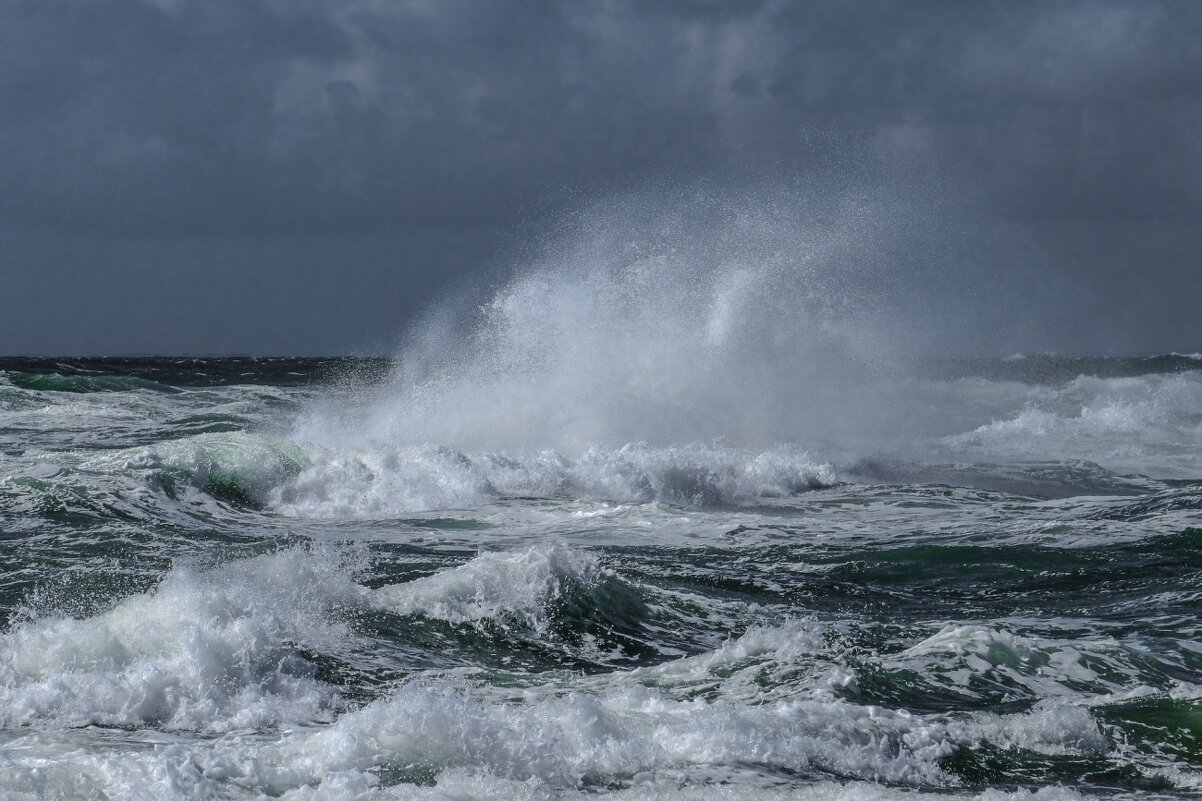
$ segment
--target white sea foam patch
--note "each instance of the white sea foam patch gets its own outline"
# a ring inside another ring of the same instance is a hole
[[[614,451],[591,448],[568,470],[568,483],[584,496],[628,502],[663,501],[685,505],[709,506],[724,504],[749,504],[766,497],[781,497],[837,483],[838,478],[833,466],[815,460],[808,452],[785,448],[761,452],[747,452],[732,448],[697,445],[657,449],[636,443]]]
[[[550,623],[554,605],[562,602],[574,591],[591,592],[599,588],[604,578],[613,575],[603,571],[591,554],[557,545],[549,545],[518,552],[485,553],[463,565],[414,581],[382,587],[374,591],[372,602],[376,607],[404,615],[418,614],[455,623],[472,623],[488,619],[507,625],[512,623],[537,633],[545,633]]]
[[[738,688],[757,666],[774,660],[797,669],[813,659],[806,654],[824,649],[822,626],[792,621],[776,627],[757,627],[709,654],[676,662],[675,673],[720,676],[724,685],[704,698],[674,698],[661,686],[644,686],[651,671],[618,672],[576,691],[551,685],[521,690],[473,686],[454,678],[427,676],[322,728],[298,727],[268,736],[232,736],[187,746],[164,743],[151,750],[99,753],[68,749],[63,752],[74,768],[68,772],[41,758],[54,749],[40,743],[31,749],[10,748],[0,755],[4,786],[31,793],[64,787],[81,796],[98,791],[119,795],[186,798],[279,796],[297,801],[380,798],[563,798],[586,794],[591,785],[623,785],[615,797],[657,799],[810,797],[848,799],[911,798],[911,792],[864,781],[938,789],[949,797],[993,801],[1078,798],[1071,790],[1052,788],[1036,793],[950,793],[959,780],[943,771],[941,762],[956,751],[985,743],[1052,754],[1100,753],[1111,747],[1086,708],[1049,700],[1019,714],[923,715],[849,703],[821,693],[780,698],[744,696]],[[853,781],[775,788],[782,775],[822,776],[826,773]],[[434,780],[435,786],[418,787],[409,782]]]
[[[651,776],[629,788],[617,791],[607,796],[622,801],[742,801],[857,801],[916,801],[923,796],[916,790],[860,781],[837,782],[825,781],[793,787],[751,786],[735,781],[720,781],[699,786],[682,786],[676,777],[669,775],[664,777]],[[940,790],[937,797],[943,801],[1078,801],[1085,796],[1070,787],[1057,786],[1031,790],[1002,791],[990,790],[979,793]],[[523,790],[518,784],[510,798],[596,798],[595,793],[554,794],[537,787]],[[461,786],[457,780],[445,789],[452,792]]]
[[[1088,708],[1061,700],[1053,699],[1039,702],[1030,710],[1020,713],[1001,715],[978,713],[972,715],[970,721],[954,721],[948,724],[949,730],[958,740],[972,746],[986,741],[1004,749],[1022,749],[1050,755],[1083,754],[1103,754],[1113,747]]]
[[[984,693],[1005,692],[1011,696],[1079,702],[1091,696],[1128,692],[1144,687],[1150,677],[1145,676],[1147,655],[1134,646],[1126,645],[1109,637],[1076,637],[1066,640],[1025,637],[990,627],[970,624],[946,626],[937,633],[899,653],[880,657],[880,665],[891,671],[907,671],[943,688],[977,699]]]
[[[66,743],[24,743],[38,735],[27,735],[0,754],[0,791],[11,801],[34,801],[51,798],[95,798],[170,799],[178,801],[261,799],[267,790],[287,801],[466,801],[483,798],[528,801],[598,798],[596,790],[555,786],[535,778],[510,778],[486,769],[451,768],[438,772],[436,785],[384,784],[376,773],[355,770],[337,771],[296,787],[283,789],[282,777],[259,765],[264,784],[254,783],[259,776],[243,775],[236,782],[219,782],[205,774],[209,763],[227,764],[233,754],[245,752],[245,774],[251,774],[255,766],[251,749],[222,743],[193,745],[156,743],[154,750],[89,752]],[[606,797],[628,801],[709,801],[716,799],[751,801],[917,801],[922,791],[864,781],[823,781],[787,787],[775,786],[771,778],[757,777],[751,771],[737,769],[701,775],[696,782],[687,782],[679,771],[648,772],[634,776],[627,787],[607,790]],[[941,789],[938,797],[947,801],[1078,801],[1085,797],[1072,788],[1060,786],[1031,790],[970,792]],[[35,750],[45,756],[31,756]]]
[[[272,793],[319,782],[325,775],[390,771],[406,774],[439,774],[444,770],[473,769],[521,781],[534,780],[556,788],[577,788],[593,781],[625,781],[650,771],[726,769],[735,764],[770,772],[824,773],[924,786],[946,786],[953,783],[937,763],[954,749],[942,724],[904,713],[837,702],[798,700],[752,705],[721,700],[674,701],[655,690],[636,685],[603,695],[581,692],[557,693],[544,688],[489,699],[468,689],[409,684],[390,697],[339,718],[334,725],[283,739],[275,749],[261,750],[253,761],[236,752],[206,766],[206,775],[219,781],[252,782]]]
[[[1089,709],[1098,700],[1068,685],[1093,681],[1100,689],[1113,686],[1082,662],[1088,661],[1111,676],[1118,675],[1124,666],[1104,657],[1104,647],[1085,655],[1073,648],[1033,642],[1004,632],[973,626],[948,627],[900,654],[882,660],[891,669],[908,668],[937,680],[941,676],[964,688],[1000,669],[1023,684],[1047,692],[1027,711],[1011,714],[975,713],[966,718],[926,718],[945,726],[948,739],[959,747],[973,747],[985,741],[1004,749],[1018,748],[1054,755],[1107,752],[1112,746]],[[845,689],[856,693],[859,673],[843,664],[840,640],[821,623],[792,620],[777,626],[756,626],[712,652],[630,672],[622,678],[635,678],[677,698],[701,694],[753,704],[804,699],[827,701],[841,707]],[[598,677],[596,687],[604,686],[610,677]]]
[[[295,549],[228,564],[208,571],[175,567],[154,591],[126,598],[106,613],[86,619],[40,617],[18,624],[0,637],[0,725],[7,727],[31,725],[78,726],[91,724],[216,732],[325,718],[336,692],[315,677],[315,668],[298,653],[300,648],[331,652],[344,641],[344,630],[330,614],[335,606],[359,603],[363,591],[339,560]]]
[[[1116,470],[1134,471],[1162,477],[1197,476],[1202,443],[1202,373],[1185,373],[1104,379],[1084,375],[1062,386],[1039,385],[1027,389],[1020,406],[966,432],[944,438],[943,443],[951,449],[995,460],[1086,459]]]
[[[779,625],[756,625],[712,651],[633,671],[628,675],[673,697],[691,697],[702,694],[719,694],[727,700],[739,699],[750,703],[799,698],[834,700],[843,689],[856,684],[858,677],[855,671],[839,663],[840,647],[826,626],[818,622],[790,619]],[[598,682],[603,684],[608,677],[599,677]]]
[[[309,450],[311,465],[292,481],[277,488],[272,495],[272,504],[279,512],[302,517],[383,518],[430,510],[472,508],[497,495],[484,472],[465,455],[449,448],[430,446],[395,446],[380,444],[374,447],[354,447],[343,449],[313,448]]]
[[[687,506],[744,505],[831,485],[840,480],[834,468],[804,451],[783,447],[758,453],[728,447],[696,445],[662,448],[633,443],[616,449],[593,447],[573,458],[551,450],[532,453],[465,453],[444,447],[377,444],[339,448],[309,446],[310,467],[271,493],[272,505],[281,512],[297,516],[381,518],[437,509],[469,508],[499,497],[564,497],[631,503],[662,502]]]
[[[253,777],[247,774],[248,760],[235,753],[209,766],[206,775],[225,781],[277,782],[269,791],[316,783],[324,775],[386,774],[441,777],[447,772],[473,771],[548,788],[572,790],[595,784],[653,782],[655,776],[709,776],[737,782],[738,770],[752,776],[829,775],[929,788],[953,788],[960,780],[943,769],[943,761],[956,752],[989,743],[1004,750],[1021,749],[1052,755],[1106,753],[1113,747],[1086,707],[1057,701],[1044,702],[1025,712],[1012,714],[924,715],[850,703],[830,696],[741,699],[722,690],[693,698],[673,698],[660,687],[644,687],[645,671],[612,676],[626,681],[599,682],[590,690],[545,687],[514,691],[452,685],[444,681],[403,686],[391,697],[344,716],[325,730],[306,732],[259,753]],[[711,666],[693,665],[718,672],[770,654],[798,660],[807,639],[793,631],[792,654],[782,651],[782,631],[761,631],[716,653]]]
[[[0,796],[7,801],[42,801],[46,799],[147,799],[183,801],[215,798],[216,783],[200,776],[188,746],[163,738],[138,743],[134,749],[120,747],[129,744],[116,742],[98,744],[84,733],[27,731],[19,736],[6,740],[0,748]]]

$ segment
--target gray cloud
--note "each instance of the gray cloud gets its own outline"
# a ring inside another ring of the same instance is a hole
[[[121,307],[131,296],[129,269],[153,276],[132,294],[166,304],[181,285],[226,326],[240,316],[237,288],[193,279],[237,265],[289,277],[292,301],[303,306],[336,274],[346,297],[377,300],[379,287],[407,287],[394,305],[397,325],[440,287],[498,255],[513,232],[566,199],[661,181],[755,182],[784,175],[818,175],[826,187],[838,171],[960,186],[1003,218],[1025,226],[1067,274],[1093,286],[1098,315],[1115,302],[1130,264],[1089,245],[1099,231],[1128,230],[1133,242],[1152,241],[1173,300],[1196,279],[1193,226],[1202,220],[1202,53],[1193,36],[1202,12],[1188,2],[615,2],[600,3],[263,0],[20,0],[0,6],[0,220],[9,305],[37,269],[61,286],[90,270],[107,271],[90,296]],[[329,339],[311,322],[292,340],[244,331],[246,346],[202,330],[170,340],[173,348],[233,350],[343,348],[356,341],[352,311],[329,317]],[[1114,347],[1184,347],[1197,325],[1135,318]],[[89,348],[96,338],[48,338],[35,319],[0,330],[10,349]],[[327,265],[302,256],[314,236],[351,244]],[[111,347],[155,351],[154,338],[112,324]],[[432,254],[418,230],[464,230],[463,246],[451,235]],[[384,323],[376,320],[360,336],[377,343]],[[112,267],[122,257],[141,267]]]

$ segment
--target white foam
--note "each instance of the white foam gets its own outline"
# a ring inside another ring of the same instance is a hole
[[[247,776],[238,783],[218,782],[204,774],[209,763],[222,760],[222,746],[160,744],[152,751],[137,753],[92,752],[41,743],[37,745],[48,757],[35,762],[21,753],[0,754],[0,772],[5,776],[5,798],[14,801],[38,801],[50,798],[107,798],[206,801],[213,798],[260,799],[269,791],[286,801],[473,801],[486,798],[519,801],[552,801],[556,799],[597,799],[597,790],[552,785],[533,777],[523,780],[480,769],[449,768],[438,773],[436,785],[397,784],[385,787],[375,773],[353,770],[330,772],[317,781],[283,789],[279,781],[258,785]],[[735,769],[689,782],[681,771],[651,771],[635,775],[624,788],[607,788],[604,797],[623,801],[709,801],[716,798],[737,801],[913,801],[925,795],[917,790],[862,781],[822,781],[790,786],[774,786],[773,780]],[[1057,786],[1031,790],[967,792],[941,788],[937,796],[948,801],[1078,801],[1086,797],[1071,787]]]
[[[393,787],[383,797],[456,797],[456,788],[469,793],[491,787],[503,796],[571,792],[593,780],[631,782],[630,797],[646,791],[657,797],[681,787],[678,778],[665,785],[664,776],[731,777],[743,769],[754,787],[770,787],[773,772],[816,772],[926,786],[949,785],[937,762],[953,748],[945,724],[906,713],[824,699],[785,698],[755,702],[721,694],[711,699],[680,699],[643,685],[646,672],[615,673],[602,690],[571,690],[549,686],[518,690],[477,686],[431,674],[321,728],[296,728],[269,735],[227,737],[190,747],[167,745],[148,751],[102,754],[67,751],[79,767],[71,774],[32,770],[20,750],[10,750],[6,788],[37,787],[40,782],[74,782],[77,789],[89,786],[169,788],[179,798],[205,797],[221,788],[302,799],[359,797],[378,791],[379,776],[394,773],[437,777],[439,788]],[[799,663],[818,635],[797,623],[774,629],[756,629],[682,669],[727,674],[750,661],[775,658]],[[227,730],[244,719],[219,720],[207,714],[207,730]],[[41,742],[29,750],[43,759],[56,748]],[[106,660],[115,652],[111,642],[98,649]],[[540,561],[525,553],[514,565]],[[62,671],[61,659],[50,660],[53,671]]]
[[[656,448],[634,443],[615,449],[592,447],[573,458],[552,450],[529,453],[461,452],[445,447],[426,445],[403,446],[374,443],[334,449],[311,445],[309,454],[312,465],[294,480],[281,484],[271,495],[274,508],[286,514],[299,516],[381,518],[437,509],[471,508],[500,497],[582,498],[633,504],[659,502],[688,506],[743,505],[830,485],[839,480],[835,469],[804,451],[782,447],[764,451],[746,451],[718,445]]]
[[[1105,754],[1112,745],[1086,707],[1057,700],[1040,701],[1029,711],[1006,715],[974,714],[970,722],[952,721],[948,728],[959,741],[969,744],[989,742],[1004,749],[1018,748],[1050,755]]]
[[[712,652],[649,669],[615,672],[583,681],[580,687],[553,685],[517,689],[474,684],[467,678],[430,673],[396,689],[391,695],[322,725],[180,743],[159,736],[153,748],[106,750],[72,744],[73,733],[29,734],[39,742],[7,747],[0,755],[3,788],[33,797],[103,792],[120,797],[193,798],[279,796],[296,801],[390,798],[453,799],[483,797],[540,799],[588,796],[592,782],[610,787],[607,793],[622,799],[766,798],[873,799],[914,798],[907,786],[939,790],[942,797],[982,801],[1067,800],[1080,797],[1069,788],[1045,788],[1037,792],[953,792],[957,781],[939,766],[954,750],[990,743],[1004,750],[1019,748],[1051,755],[1105,753],[1112,747],[1085,706],[1051,699],[1015,714],[921,715],[841,701],[834,694],[819,692],[824,660],[832,656],[822,625],[792,621],[773,627],[756,627]],[[418,587],[413,598],[447,604],[448,616],[469,619],[494,611],[500,602],[467,600],[461,579],[500,568],[496,575],[533,574],[535,587],[556,559],[568,561],[559,573],[587,576],[594,568],[577,564],[571,553],[527,552],[478,560]],[[1030,645],[1001,633],[946,630],[911,649],[918,655],[951,649],[999,664],[1036,653]],[[756,674],[767,668],[809,673],[783,697],[749,694]],[[780,776],[837,774],[843,781],[778,787]],[[702,678],[712,683],[703,697],[675,696],[671,685]],[[363,594],[349,584],[343,591],[355,603]],[[408,784],[420,779],[436,786]]]
[[[87,619],[39,617],[0,635],[0,723],[7,727],[29,725],[79,726],[91,724],[203,731],[223,731],[326,718],[335,691],[315,678],[313,667],[296,653],[297,647],[336,649],[343,638],[342,628],[326,613],[331,605],[358,602],[361,590],[336,560],[296,549],[203,571],[181,566],[172,570],[154,591],[126,598],[106,613]]]
[[[337,450],[315,448],[310,450],[311,466],[290,483],[281,483],[272,494],[273,507],[286,514],[297,516],[351,518],[393,517],[426,510],[472,508],[497,496],[487,477],[467,456],[448,448],[433,446],[395,446],[383,444],[372,447],[355,447]]]
[[[980,459],[1003,461],[1087,459],[1110,469],[1166,477],[1194,477],[1199,469],[1198,454],[1202,452],[1202,420],[1196,412],[1202,405],[1202,374],[1185,373],[1107,379],[1082,376],[1062,386],[1029,386],[993,411],[1003,413],[963,433],[946,437],[942,442],[954,451]],[[1005,386],[990,382],[980,388],[986,393],[1000,392]]]
[[[983,670],[998,666],[1037,665],[1046,662],[1046,658],[1033,642],[1005,631],[974,625],[948,625],[935,634],[910,647],[904,652],[904,656],[924,656],[934,654],[952,654],[970,660],[973,667]]]
[[[460,567],[442,571],[429,577],[376,589],[371,599],[375,606],[403,615],[418,614],[455,623],[476,622],[487,619],[506,625],[515,623],[535,633],[545,633],[550,622],[551,607],[575,587],[588,591],[595,590],[604,574],[595,560],[586,553],[555,545],[534,547],[525,551],[482,554]]]
[[[839,690],[856,685],[856,672],[837,664],[826,641],[827,627],[812,621],[789,620],[778,626],[752,626],[740,636],[727,641],[712,651],[633,671],[631,676],[656,687],[674,697],[688,696],[700,693],[719,693],[723,698],[754,703],[783,699],[808,698],[835,700]]]
[[[1048,710],[1095,705],[1132,695],[1141,695],[1151,691],[1146,682],[1156,680],[1146,675],[1139,649],[1104,635],[1084,636],[1077,634],[1068,639],[1024,637],[983,625],[947,625],[935,634],[903,651],[879,657],[882,666],[891,671],[903,670],[924,676],[925,680],[967,697],[980,698],[982,693],[1005,691],[1012,698],[1026,697],[1049,705]]]
[[[593,447],[573,464],[568,476],[569,484],[585,496],[630,502],[658,500],[687,505],[750,504],[766,497],[781,497],[835,483],[838,477],[831,465],[817,462],[806,452],[783,448],[761,452],[745,452],[731,448],[698,446],[654,448],[639,444],[626,446],[613,452]]]
[[[718,700],[670,701],[656,691],[636,686],[602,696],[581,692],[550,694],[539,690],[509,695],[509,701],[489,700],[465,690],[407,685],[391,697],[340,718],[332,727],[283,742],[276,754],[260,754],[261,765],[271,765],[280,790],[311,783],[332,772],[367,771],[378,765],[425,766],[430,770],[479,769],[521,781],[534,779],[555,787],[579,787],[589,776],[609,780],[657,770],[723,768],[736,764],[788,771],[828,771],[861,778],[938,786],[949,782],[935,763],[951,749],[943,726],[903,713],[841,703],[786,701],[755,706]],[[231,759],[207,774],[230,781],[246,776],[243,760]]]

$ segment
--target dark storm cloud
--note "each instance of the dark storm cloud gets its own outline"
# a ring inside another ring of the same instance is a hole
[[[1165,216],[1197,213],[1197,82],[1202,60],[1182,16],[1198,17],[1186,6],[1149,4],[671,3],[652,4],[281,2],[262,0],[70,3],[42,0],[5,5],[1,29],[3,137],[6,214],[56,224],[185,229],[376,225],[411,220],[502,217],[550,187],[599,184],[656,170],[703,170],[742,163],[791,165],[805,156],[806,136],[831,132],[868,139],[895,158],[953,160],[996,186],[1021,214]]]
[[[1157,239],[1163,259],[1181,260],[1190,228],[1202,219],[1202,51],[1196,35],[1202,12],[1188,2],[609,2],[605,3],[261,0],[13,0],[0,6],[0,217],[10,243],[48,241],[64,234],[113,260],[129,238],[161,243],[134,249],[147,268],[171,259],[174,270],[201,271],[230,255],[229,242],[263,242],[316,235],[353,240],[341,265],[346,292],[370,300],[376,336],[392,311],[371,290],[398,229],[506,230],[567,194],[603,192],[648,180],[721,176],[742,181],[826,169],[851,153],[887,173],[965,183],[1011,220],[1038,222],[1052,254],[1085,253],[1077,239],[1096,227]],[[69,277],[89,259],[26,243],[3,254],[18,289],[18,262]],[[490,252],[474,234],[458,259],[442,254],[435,261],[464,269]],[[429,269],[413,274],[404,308],[433,292]],[[302,284],[323,268],[294,258],[293,280]],[[401,273],[425,250],[392,252]],[[7,335],[30,349],[37,337],[18,330]],[[180,250],[174,241],[226,243]],[[289,273],[283,257],[263,269]],[[248,351],[264,341],[248,334]]]

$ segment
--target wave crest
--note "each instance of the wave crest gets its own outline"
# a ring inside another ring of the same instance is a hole
[[[593,447],[574,459],[554,451],[523,453],[465,453],[447,447],[376,445],[372,447],[310,448],[310,467],[271,492],[272,505],[281,512],[298,516],[381,518],[437,509],[469,508],[502,497],[569,498],[641,504],[654,502],[701,507],[754,504],[765,498],[779,498],[834,484],[840,479],[831,465],[814,460],[807,452],[784,448],[756,453],[718,446],[653,447],[636,443],[616,449]]]

